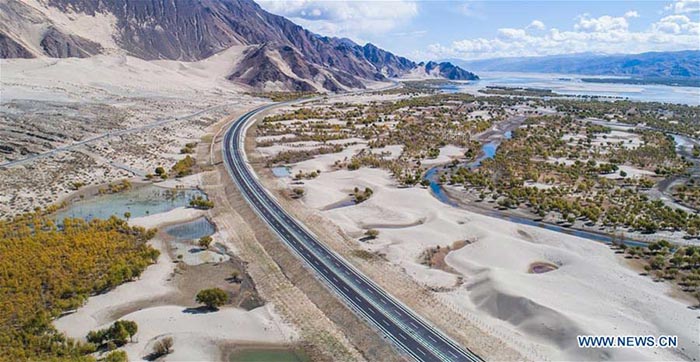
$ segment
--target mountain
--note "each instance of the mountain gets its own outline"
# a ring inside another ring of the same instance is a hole
[[[141,0],[137,1],[111,0],[3,0],[0,4],[0,58],[58,57],[87,57],[103,53],[122,52],[146,60],[163,59],[189,61],[205,59],[233,46],[246,47],[241,59],[232,60],[234,67],[228,79],[258,89],[319,90],[336,91],[353,88],[364,88],[367,81],[379,81],[402,76],[424,66],[369,44],[362,46],[347,39],[322,36],[309,31],[283,17],[269,13],[251,0]],[[435,63],[431,76],[459,80],[477,79],[476,75],[451,64]]]
[[[605,55],[585,53],[539,57],[509,58],[501,58],[472,61],[452,61],[461,66],[482,71],[501,71],[572,74],[612,76],[625,76],[637,78],[700,78],[700,51],[696,50],[673,52],[652,52],[637,54]]]

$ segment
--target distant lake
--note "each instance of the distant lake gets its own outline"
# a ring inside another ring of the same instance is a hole
[[[480,80],[448,86],[442,89],[448,92],[462,92],[473,93],[488,86],[516,87],[527,88],[550,89],[556,93],[567,95],[578,95],[612,97],[620,97],[635,101],[649,101],[694,105],[700,105],[700,88],[671,86],[653,84],[647,85],[611,83],[595,83],[583,82],[580,78],[597,78],[593,76],[588,76],[564,74],[553,74],[498,72],[478,72]]]

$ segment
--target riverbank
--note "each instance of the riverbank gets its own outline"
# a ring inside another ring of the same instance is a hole
[[[700,239],[688,239],[678,233],[662,231],[651,234],[647,234],[639,232],[633,232],[596,225],[590,226],[580,220],[575,220],[572,224],[551,218],[544,219],[524,208],[505,208],[498,206],[494,200],[480,200],[478,191],[461,189],[454,187],[448,186],[443,188],[446,200],[449,205],[487,216],[496,217],[516,223],[534,226],[558,232],[572,235],[607,244],[618,243],[622,242],[629,246],[635,246],[644,247],[649,243],[664,239],[679,245],[700,245]],[[442,198],[436,196],[438,200]]]

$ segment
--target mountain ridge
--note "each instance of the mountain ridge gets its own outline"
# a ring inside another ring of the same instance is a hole
[[[10,25],[0,25],[0,57],[86,57],[115,50],[107,43],[114,43],[117,49],[144,60],[165,59],[187,61],[199,61],[234,46],[251,46],[227,79],[258,89],[318,90],[337,91],[354,88],[364,88],[366,83],[400,77],[411,72],[423,72],[432,76],[458,80],[478,79],[476,75],[452,64],[439,64],[428,71],[420,64],[382,49],[372,44],[359,45],[350,40],[318,35],[280,16],[269,13],[251,0],[145,0],[124,3],[108,0],[48,0],[41,6],[29,6],[29,2],[38,0],[7,0],[6,5],[0,5],[0,20],[22,30],[18,32]],[[86,16],[94,18],[100,16],[114,20],[111,30],[111,39],[96,42],[89,33],[78,34],[51,18],[49,8],[59,10],[74,17]],[[36,32],[41,39],[40,44],[31,43]],[[41,23],[49,24],[41,29]],[[259,69],[249,70],[259,65]]]
[[[636,54],[604,54],[582,53],[537,57],[528,57],[496,58],[472,61],[454,60],[449,60],[461,66],[482,71],[502,71],[573,74],[605,76],[623,76],[639,78],[700,78],[700,50],[686,50],[670,52],[648,52]]]

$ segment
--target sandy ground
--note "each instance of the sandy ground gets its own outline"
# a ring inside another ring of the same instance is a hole
[[[270,304],[248,311],[239,308],[225,307],[216,312],[203,313],[186,309],[197,305],[174,305],[169,303],[177,299],[178,289],[172,282],[177,267],[163,245],[163,241],[156,238],[150,243],[161,252],[156,264],[147,268],[138,280],[120,285],[110,292],[89,298],[86,304],[73,313],[58,319],[54,323],[58,330],[73,338],[84,339],[89,331],[107,327],[117,319],[134,320],[140,328],[133,341],[123,347],[132,361],[141,360],[151,352],[155,341],[166,336],[174,338],[174,352],[164,359],[171,361],[200,361],[221,359],[221,345],[235,343],[270,343],[283,344],[297,340],[297,333],[290,325],[283,323]],[[132,219],[129,224],[147,227],[156,227],[192,220],[203,215],[205,211],[186,208],[178,208],[168,212]]]
[[[169,224],[173,224],[187,221],[195,219],[206,214],[207,213],[203,210],[185,207],[179,207],[172,210],[165,212],[131,219],[129,223],[134,226],[139,226],[147,228],[152,228]]]
[[[349,236],[360,240],[367,229],[377,229],[380,233],[378,239],[356,242],[362,248],[383,254],[390,263],[398,265],[419,282],[441,292],[436,294],[459,312],[473,317],[490,332],[503,338],[526,355],[555,360],[607,359],[618,360],[676,360],[698,355],[698,332],[700,325],[696,311],[689,309],[687,304],[669,296],[671,290],[668,285],[654,282],[623,265],[624,261],[604,245],[577,237],[512,223],[444,205],[420,187],[399,189],[386,171],[365,168],[355,171],[323,172],[318,178],[305,181],[303,203],[339,226]],[[589,350],[577,348],[575,337],[580,334],[603,335],[678,335],[681,347],[677,350],[643,349]],[[450,245],[459,239],[472,242],[458,251],[448,254],[446,261],[459,275],[429,268],[417,262],[421,253],[428,248]],[[326,210],[328,206],[343,200],[354,187],[370,187],[375,191],[370,199],[360,204]],[[535,262],[546,262],[559,266],[557,270],[542,274],[528,274],[529,265]],[[288,187],[289,179],[280,179],[280,183]]]
[[[140,327],[136,337],[138,341],[126,345],[124,349],[128,354],[131,360],[139,360],[138,356],[147,355],[152,349],[153,343],[164,336],[171,336],[174,341],[174,352],[166,357],[166,361],[208,361],[217,360],[221,358],[218,346],[224,343],[234,341],[241,344],[260,343],[271,343],[282,344],[294,341],[294,331],[287,325],[282,322],[270,306],[263,306],[251,311],[235,308],[224,308],[216,312],[205,313],[187,312],[187,306],[173,306],[169,305],[145,309],[125,315],[122,319],[135,321]]]

